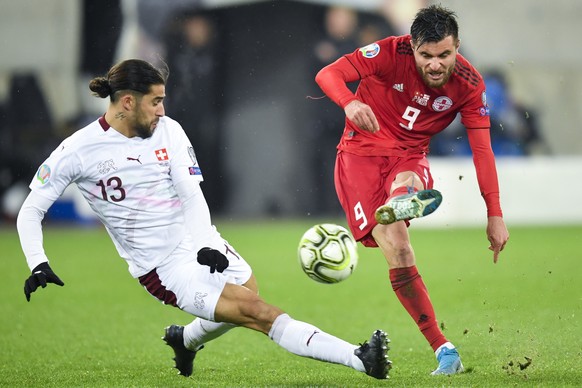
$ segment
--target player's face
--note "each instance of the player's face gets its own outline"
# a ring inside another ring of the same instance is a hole
[[[413,51],[417,69],[425,84],[431,88],[438,88],[444,86],[447,82],[454,69],[456,61],[456,56],[460,41],[455,41],[452,36],[448,36],[439,42],[431,42],[423,44],[417,47],[413,45]]]
[[[153,85],[150,90],[150,93],[145,95],[139,100],[134,112],[134,119],[133,128],[136,135],[144,139],[151,137],[160,118],[165,115],[165,111],[163,103],[165,95],[165,85]]]

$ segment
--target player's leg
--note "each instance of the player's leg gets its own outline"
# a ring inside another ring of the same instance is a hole
[[[393,290],[403,306],[416,323],[418,327],[432,348],[439,363],[437,370],[432,374],[452,374],[462,372],[463,368],[458,352],[455,348],[446,338],[439,327],[435,312],[426,287],[417,269],[415,257],[409,238],[405,222],[397,222],[389,225],[377,225],[373,230],[372,234],[387,260],[389,265],[389,275]]]
[[[231,323],[210,321],[202,318],[196,318],[189,325],[184,326],[183,333],[183,340],[187,349],[194,351],[200,350],[204,345],[206,343],[224,334],[236,326]],[[255,276],[251,275],[250,279],[242,285],[258,295],[258,287]]]
[[[366,247],[380,247],[390,267],[390,278],[395,292],[408,312],[419,326],[435,350],[440,346],[448,343],[438,326],[428,294],[415,266],[415,258],[405,222],[396,222],[390,225],[378,225],[374,217],[376,209],[385,204],[390,196],[406,194],[409,186],[418,191],[433,187],[427,161],[423,159],[403,160],[396,158],[363,157],[340,152],[337,157],[335,177],[336,189],[351,231],[355,238]],[[410,289],[412,297],[405,292]],[[427,320],[424,316],[433,318]]]
[[[283,314],[282,310],[267,304],[251,289],[243,286],[244,283],[256,289],[256,282],[252,279],[250,267],[240,256],[229,260],[228,275],[216,272],[211,274],[206,266],[202,266],[190,255],[176,256],[154,271],[141,283],[157,298],[205,320],[243,326],[269,334],[277,318]],[[378,378],[386,378],[389,363],[386,357],[387,343],[385,334],[379,330],[374,334],[369,344],[359,348],[316,329],[318,333],[314,335],[313,326],[289,318],[278,325],[273,335],[277,342],[290,352],[324,361],[347,365]],[[194,359],[196,352],[186,348],[183,339],[182,327],[173,325],[166,332],[166,342],[174,349],[176,365],[182,375],[189,376],[192,372]],[[174,335],[172,342],[167,339],[168,333]],[[235,254],[232,249],[227,254]],[[354,349],[359,349],[356,355]],[[347,350],[352,353],[346,355]]]
[[[406,222],[395,222],[387,225],[377,224],[372,231],[372,236],[380,248],[388,263],[390,279],[394,292],[403,306],[414,320],[434,351],[440,366],[432,374],[452,374],[462,371],[462,366],[459,355],[454,347],[446,338],[440,329],[428,291],[417,269],[415,255],[411,245]],[[432,197],[432,178],[428,169],[428,164],[423,160],[414,160],[395,166],[395,177],[390,187],[390,195],[386,207],[390,205],[394,199],[404,198],[404,202],[421,193],[428,193],[427,197]],[[441,203],[440,193],[433,191],[438,193],[438,202],[436,206]],[[407,221],[410,217],[402,217]],[[381,207],[375,212],[377,214]]]
[[[372,234],[379,246],[389,265],[389,275],[393,290],[401,303],[416,323],[431,346],[435,351],[447,341],[439,327],[427,289],[417,269],[414,252],[409,239],[407,228],[403,221],[388,225],[377,225],[373,230]]]
[[[214,314],[217,321],[229,322],[268,334],[273,341],[290,352],[297,355],[331,363],[342,364],[380,379],[387,378],[390,363],[387,359],[386,353],[388,349],[386,334],[379,330],[375,331],[368,343],[359,347],[329,334],[311,324],[293,319],[279,308],[266,303],[256,294],[243,287],[232,284],[226,284],[219,300]]]
[[[193,370],[193,362],[198,351],[203,348],[204,344],[224,334],[237,325],[231,323],[214,321],[213,311],[224,285],[228,281],[242,286],[258,294],[258,288],[256,280],[248,263],[226,242],[221,250],[229,260],[229,267],[222,273],[210,274],[208,267],[199,264],[186,240],[176,251],[180,252],[146,276],[140,278],[140,282],[151,294],[165,303],[179,308],[197,317],[187,326],[171,325],[165,329],[164,341],[173,348],[175,356],[176,367],[182,375],[187,376],[191,375]]]
[[[375,213],[375,218],[378,223],[383,224],[388,224],[403,220],[407,220],[427,216],[436,210],[442,201],[442,197],[439,191],[432,189],[425,189],[428,178],[426,175],[422,180],[415,171],[402,171],[396,175],[391,187],[391,193],[386,203],[379,207]]]

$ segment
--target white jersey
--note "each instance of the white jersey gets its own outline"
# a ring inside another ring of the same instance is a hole
[[[40,167],[30,185],[30,189],[51,201],[56,201],[70,183],[75,183],[91,207],[105,226],[119,253],[127,261],[131,275],[137,277],[147,273],[168,257],[187,234],[180,200],[175,189],[175,184],[188,180],[197,186],[202,179],[202,175],[190,142],[180,125],[168,117],[161,117],[151,137],[145,139],[138,137],[128,138],[109,126],[105,119],[101,117],[64,140]],[[214,227],[209,223],[204,228],[203,238],[212,240],[202,242],[202,246],[224,246],[224,242]],[[200,214],[208,213],[207,204],[203,202],[207,209],[200,209]]]

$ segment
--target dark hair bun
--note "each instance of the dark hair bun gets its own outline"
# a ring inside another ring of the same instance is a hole
[[[105,98],[111,95],[112,91],[111,86],[110,88],[109,81],[104,77],[97,77],[92,79],[89,83],[89,87],[93,94],[102,98]]]

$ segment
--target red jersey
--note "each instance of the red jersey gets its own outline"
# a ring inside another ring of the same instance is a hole
[[[355,96],[350,93],[331,93],[330,97],[342,108],[355,98],[370,106],[378,121],[381,130],[375,133],[364,131],[348,120],[338,148],[348,152],[364,156],[402,156],[421,153],[428,153],[430,138],[447,127],[460,112],[465,128],[490,128],[489,111],[486,103],[484,82],[479,73],[462,55],[458,54],[455,68],[448,81],[442,88],[431,88],[426,86],[416,68],[411,43],[410,35],[395,37],[389,37],[357,50],[327,67],[332,71],[335,65],[343,73],[345,82],[361,80]],[[354,67],[347,73],[340,68],[344,59]]]

